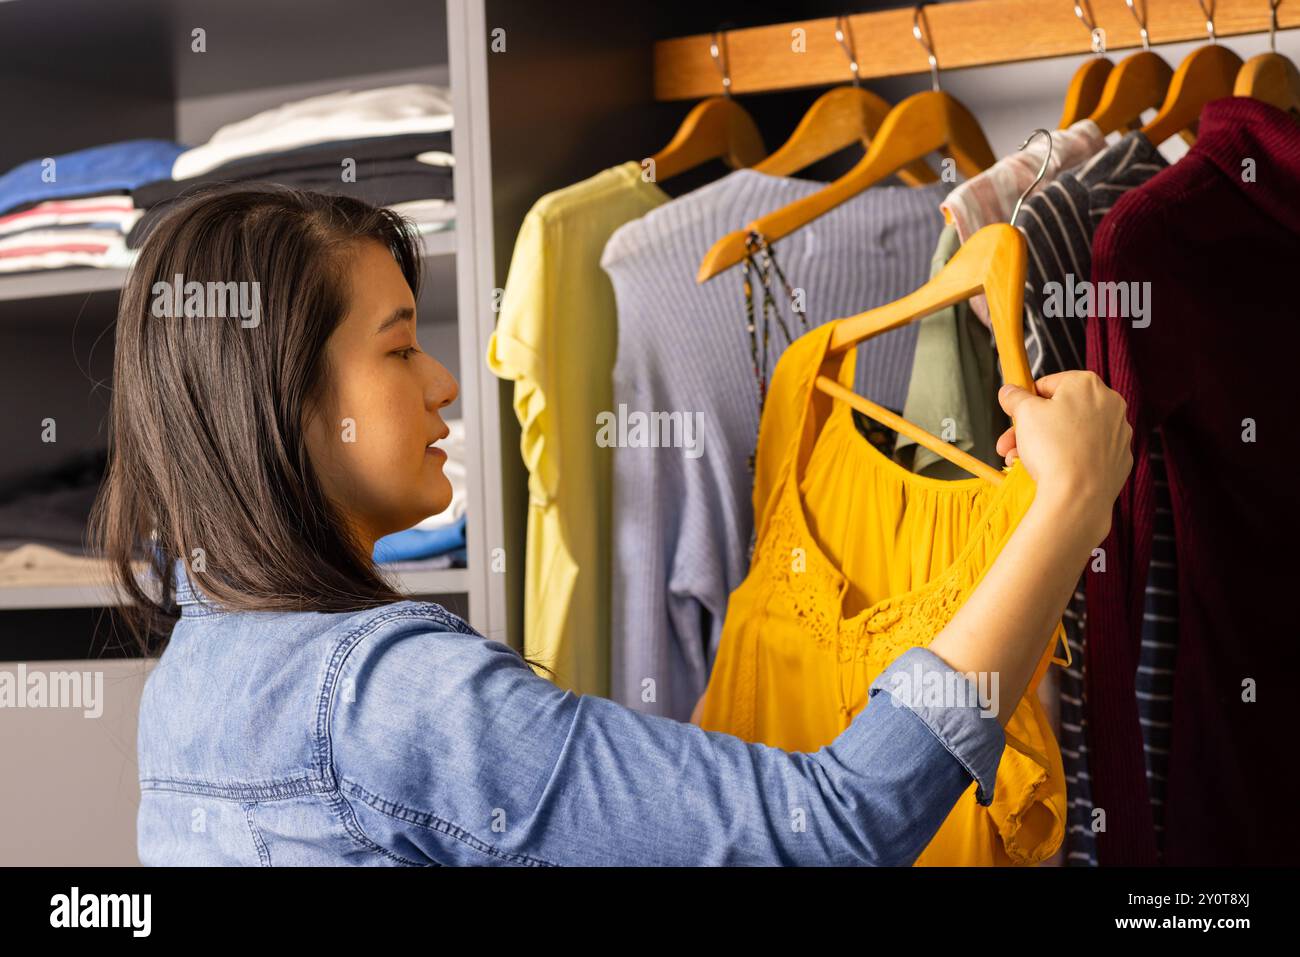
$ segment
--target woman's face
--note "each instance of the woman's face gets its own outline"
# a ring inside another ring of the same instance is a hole
[[[351,306],[326,345],[327,383],[321,407],[307,425],[308,454],[329,498],[342,510],[367,547],[381,536],[405,529],[449,506],[453,492],[443,469],[447,454],[432,445],[446,437],[448,431],[439,411],[458,396],[457,382],[438,361],[418,348],[414,299],[393,256],[377,241],[361,244],[350,262]]]

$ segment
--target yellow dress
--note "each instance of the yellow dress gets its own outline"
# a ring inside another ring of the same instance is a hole
[[[979,478],[949,481],[913,474],[874,448],[855,428],[850,407],[811,387],[819,371],[852,389],[856,350],[829,356],[830,323],[801,336],[781,355],[765,405],[757,455],[755,490],[756,540],[748,576],[730,596],[720,645],[703,704],[700,726],[793,752],[813,752],[832,742],[867,703],[868,685],[905,649],[929,643],[952,617],[992,563],[1034,497],[1034,483],[1020,462],[1004,470],[1004,481],[996,486]],[[915,864],[948,866],[1034,864],[1051,857],[1063,842],[1067,796],[1059,748],[1035,691],[1064,632],[1058,622],[1031,685],[1009,720],[992,805],[978,805],[973,781]]]
[[[487,366],[498,377],[514,381],[513,407],[520,426],[520,453],[528,471],[523,638],[525,654],[553,669],[555,684],[576,693],[608,697],[610,690],[610,501],[612,450],[594,442],[598,412],[613,408],[611,372],[616,354],[617,318],[614,290],[598,262],[613,231],[669,200],[657,185],[643,179],[639,162],[630,161],[540,198],[527,213],[516,239],[496,325],[487,349]]]

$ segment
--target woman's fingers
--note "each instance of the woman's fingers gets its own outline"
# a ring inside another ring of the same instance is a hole
[[[1035,380],[1036,395],[1014,384],[1006,383],[999,389],[998,400],[1004,411],[1014,420],[1016,410],[1023,402],[1036,398],[1051,398],[1056,392],[1063,381],[1067,381],[1072,373],[1068,371],[1053,373]],[[1005,458],[1007,465],[1013,464],[1019,457],[1014,424],[997,439],[996,452]]]
[[[1017,408],[1024,402],[1032,400],[1036,397],[1026,390],[1014,384],[1006,383],[1000,387],[997,396],[999,403],[1006,414],[1014,420]]]
[[[1066,371],[1049,374],[1035,380],[1035,388],[1039,396],[1049,398],[1056,392],[1062,382],[1067,380],[1073,375],[1073,370]]]

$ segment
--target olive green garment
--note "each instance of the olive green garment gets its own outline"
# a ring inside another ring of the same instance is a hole
[[[996,439],[1010,424],[995,395],[1001,384],[991,332],[974,313],[965,300],[920,319],[912,374],[903,413],[904,418],[996,468],[1004,463],[995,448]],[[943,479],[962,479],[971,477],[965,470],[900,434],[896,445],[895,458],[915,473]],[[941,233],[932,262],[931,276],[937,275],[961,246],[955,226],[947,225]]]

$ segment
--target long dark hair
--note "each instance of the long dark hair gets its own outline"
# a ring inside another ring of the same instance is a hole
[[[349,198],[262,184],[203,188],[182,200],[151,230],[122,291],[117,320],[108,468],[91,518],[91,545],[112,563],[115,579],[133,603],[121,609],[144,655],[161,653],[176,618],[173,563],[183,560],[192,582],[216,603],[231,610],[349,611],[400,601],[405,597],[386,582],[326,496],[308,459],[304,424],[323,394],[326,342],[348,309],[347,259],[360,241],[375,240],[389,250],[418,299],[421,267],[418,233],[402,216]],[[180,275],[185,283],[258,283],[261,310],[256,325],[237,317],[157,316],[155,286]],[[161,592],[150,595],[132,572],[133,560],[149,563]]]

